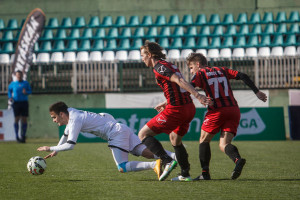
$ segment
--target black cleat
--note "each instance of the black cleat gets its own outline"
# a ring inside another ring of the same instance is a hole
[[[19,139],[19,142],[22,143],[26,143],[26,137],[21,137],[23,138]]]
[[[233,173],[232,171],[231,179],[234,180],[238,178],[240,176],[244,166],[246,163],[246,159],[241,158],[241,159],[238,160],[235,167]]]
[[[211,178],[209,172],[202,172],[202,174],[197,177],[194,179],[193,178],[194,181],[203,180],[211,180]]]

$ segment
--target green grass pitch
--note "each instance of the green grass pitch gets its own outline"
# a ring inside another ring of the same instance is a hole
[[[30,140],[25,144],[19,144],[12,142],[0,143],[0,200],[13,199],[89,199],[290,199],[300,199],[300,141],[264,142],[233,142],[239,149],[241,155],[247,159],[243,173],[238,180],[230,180],[230,176],[234,166],[233,162],[223,153],[219,150],[217,142],[212,142],[211,147],[212,152],[211,169],[212,181],[179,182],[171,182],[170,179],[179,173],[179,166],[174,170],[166,181],[159,182],[155,173],[151,170],[140,172],[134,172],[122,174],[118,172],[109,149],[106,143],[80,143],[75,146],[74,151],[60,152],[56,157],[47,159],[47,168],[44,174],[39,176],[33,176],[27,171],[26,164],[31,156],[45,156],[47,152],[37,152],[36,149],[40,146],[57,144],[52,140],[48,142],[34,140]],[[198,176],[201,171],[198,158],[198,142],[185,142],[189,156],[192,177]],[[173,150],[169,142],[162,142],[166,149]],[[129,160],[147,160],[139,157],[130,156]]]

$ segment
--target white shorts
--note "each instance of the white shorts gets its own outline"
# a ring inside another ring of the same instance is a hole
[[[110,136],[110,137],[108,140],[108,146],[118,148],[125,151],[130,152],[138,145],[142,143],[141,142],[137,135],[134,134],[132,130],[127,126],[123,124],[117,123],[117,125],[116,123],[111,131]]]
[[[118,165],[124,162],[128,162],[128,154],[130,153],[136,156],[140,156],[146,147],[144,144],[143,145],[137,135],[134,134],[132,130],[128,127],[126,125],[117,123],[112,130],[113,132],[110,136],[109,140],[108,141],[108,146],[111,148],[114,159],[116,163],[116,165]]]

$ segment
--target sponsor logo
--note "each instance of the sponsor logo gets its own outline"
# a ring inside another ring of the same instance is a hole
[[[241,113],[241,118],[239,126],[237,131],[237,135],[251,135],[258,134],[264,131],[266,127],[265,123],[263,121],[256,110],[256,109],[252,108],[249,112],[243,113]]]
[[[203,122],[203,124],[208,125],[209,119],[205,119]]]
[[[163,74],[166,70],[165,66],[161,65],[163,66],[158,67],[158,70],[157,71],[161,74]]]
[[[166,120],[163,115],[161,115],[157,117],[156,120],[159,124],[163,124],[166,123]]]

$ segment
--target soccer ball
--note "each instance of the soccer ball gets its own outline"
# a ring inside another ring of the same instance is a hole
[[[27,164],[27,168],[29,172],[33,175],[39,175],[43,174],[45,170],[47,165],[46,164],[46,160],[45,162],[44,158],[37,156],[30,158]]]

